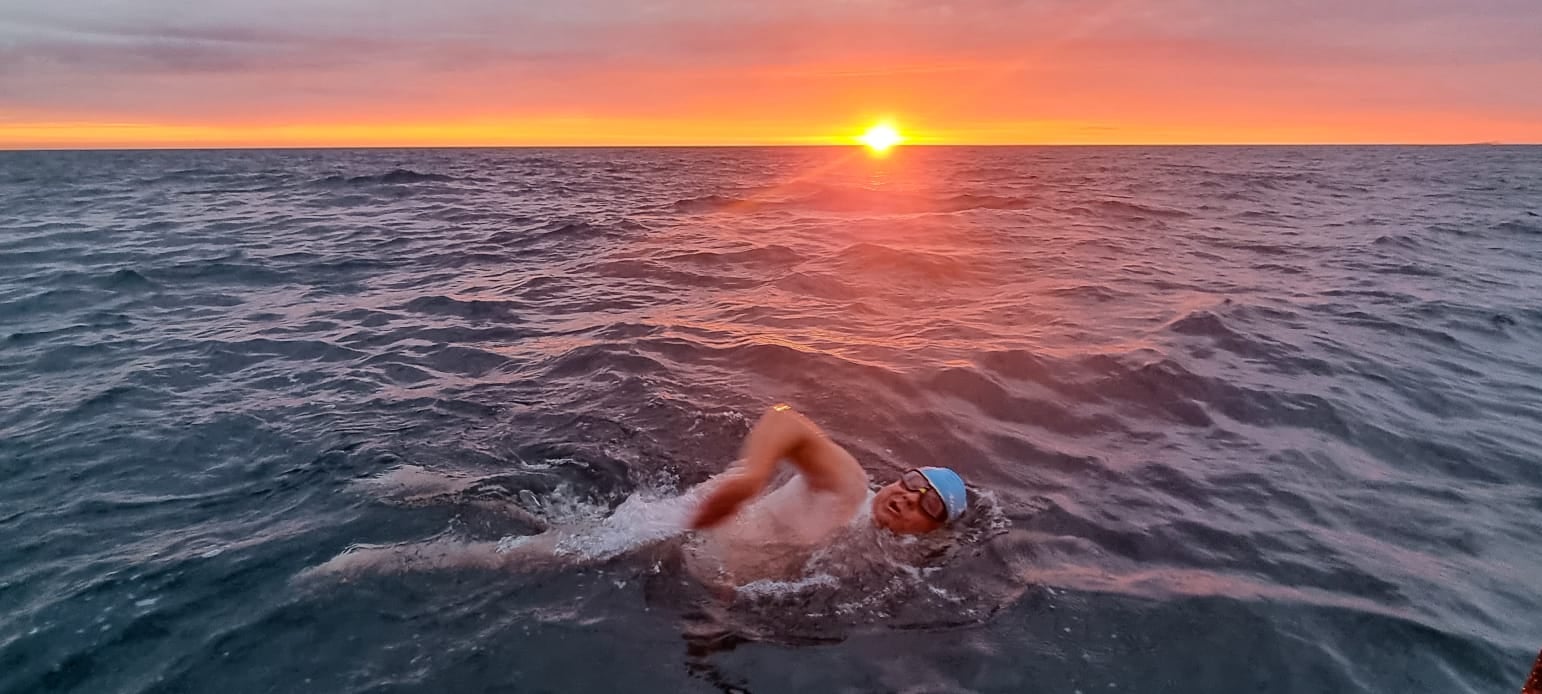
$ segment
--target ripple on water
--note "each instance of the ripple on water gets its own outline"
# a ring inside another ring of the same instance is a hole
[[[833,148],[0,153],[0,609],[0,691],[423,691],[652,689],[1018,691],[1492,691],[1516,688],[1542,639],[1537,620],[1542,473],[1531,459],[1539,425],[1537,214],[1523,194],[1542,186],[1534,149],[1490,148],[913,148],[876,161]],[[295,578],[351,547],[437,540],[495,543],[699,483],[731,461],[759,409],[788,400],[830,429],[880,483],[915,465],[954,465],[972,482],[977,509],[945,544],[824,555],[800,575],[722,595],[687,579],[664,548],[620,554],[595,567],[541,574],[435,571],[316,585]],[[410,498],[358,482],[408,468],[462,485]]]

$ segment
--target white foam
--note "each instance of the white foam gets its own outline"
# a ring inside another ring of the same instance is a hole
[[[753,581],[740,586],[735,590],[738,595],[752,598],[769,597],[784,597],[797,595],[815,588],[834,588],[839,586],[839,580],[830,574],[819,573],[792,580],[775,580],[765,579]]]
[[[595,522],[561,530],[562,535],[555,544],[555,554],[588,560],[605,560],[642,547],[678,536],[687,532],[690,512],[694,509],[696,496],[692,494],[660,498],[652,491],[639,491],[628,498],[607,516]]]

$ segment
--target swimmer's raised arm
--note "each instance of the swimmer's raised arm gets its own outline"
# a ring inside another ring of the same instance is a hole
[[[819,427],[783,403],[769,409],[752,428],[741,448],[741,467],[716,484],[700,505],[691,525],[696,529],[711,527],[727,519],[745,502],[755,496],[768,484],[780,460],[785,459],[793,463],[810,489],[860,496],[866,493],[867,475],[854,458],[843,448],[829,439]]]

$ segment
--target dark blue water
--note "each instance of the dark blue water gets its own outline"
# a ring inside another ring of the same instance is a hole
[[[956,691],[1139,692],[1489,692],[1518,690],[1542,639],[1542,273],[1542,148],[912,148],[878,160],[848,149],[723,149],[0,153],[0,692]],[[688,485],[722,468],[761,407],[788,400],[828,428],[880,481],[912,465],[956,466],[1001,518],[905,589],[866,600],[871,581],[775,596],[752,609],[716,604],[659,556],[626,556],[599,567],[513,575],[469,569],[306,583],[293,578],[352,545],[529,533],[471,500],[401,506],[359,492],[359,481],[406,466],[463,478],[515,480],[486,494],[568,494],[604,508],[671,479]]]

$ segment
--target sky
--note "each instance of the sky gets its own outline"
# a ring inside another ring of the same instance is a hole
[[[304,146],[846,144],[877,120],[891,119],[911,143],[963,144],[1222,143],[1419,143],[1542,142],[1542,0],[796,0],[565,0],[558,2],[503,0],[3,0],[0,4],[0,148]]]

